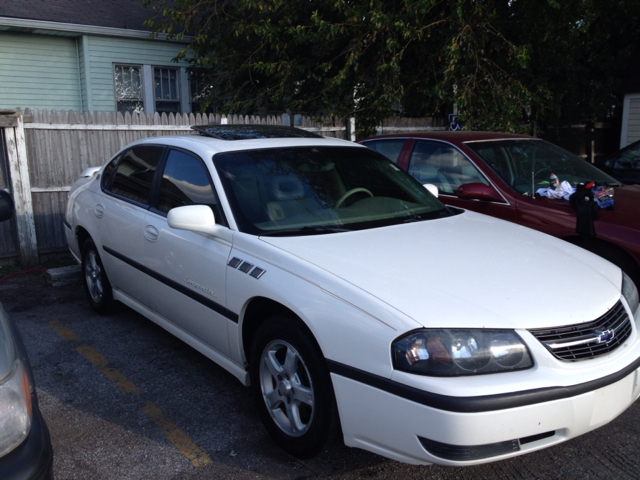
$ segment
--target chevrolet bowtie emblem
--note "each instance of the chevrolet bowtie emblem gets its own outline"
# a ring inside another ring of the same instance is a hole
[[[615,334],[615,330],[607,329],[609,330],[602,331],[598,331],[595,333],[596,341],[597,344],[607,343],[611,342],[614,338]]]

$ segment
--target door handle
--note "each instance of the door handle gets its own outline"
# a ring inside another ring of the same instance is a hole
[[[144,231],[144,235],[147,240],[153,241],[157,240],[158,236],[159,236],[159,232],[156,227],[155,227],[151,225],[147,225]]]

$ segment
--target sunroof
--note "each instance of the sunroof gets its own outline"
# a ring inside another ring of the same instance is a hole
[[[225,140],[240,140],[257,139],[280,138],[322,138],[321,136],[298,128],[274,125],[203,125],[201,126],[191,126],[192,129],[204,135],[215,138]]]

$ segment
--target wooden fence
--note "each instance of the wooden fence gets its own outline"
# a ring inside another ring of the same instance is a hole
[[[291,118],[287,115],[266,117],[210,114],[119,114],[100,112],[30,111],[0,110],[0,188],[10,190],[16,204],[16,215],[13,220],[0,225],[0,264],[13,263],[18,259],[25,265],[37,263],[42,257],[67,251],[62,223],[69,189],[85,168],[104,164],[118,151],[130,142],[144,137],[194,133],[190,125],[225,124],[238,124],[291,125]],[[300,128],[333,137],[351,138],[347,126],[332,118],[316,120],[303,116],[297,123],[301,123]]]
[[[349,119],[348,125],[335,118],[315,119],[298,115],[286,115],[261,117],[253,116],[208,114],[129,114],[97,112],[0,110],[0,187],[10,191],[16,204],[15,219],[0,225],[0,264],[20,262],[25,265],[34,264],[50,255],[57,255],[67,251],[63,227],[63,219],[69,189],[84,169],[105,164],[116,152],[132,141],[152,136],[186,134],[193,133],[191,125],[233,124],[292,125],[327,136],[355,140],[355,119]],[[384,121],[377,133],[407,133],[432,130],[443,130],[449,128],[440,118],[408,119],[398,117]]]

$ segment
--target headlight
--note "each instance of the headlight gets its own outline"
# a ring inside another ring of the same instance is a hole
[[[640,298],[637,287],[631,279],[627,274],[623,272],[622,293],[628,304],[634,316],[638,308],[640,302]]]
[[[12,371],[3,381],[0,385],[0,458],[15,448],[26,438],[30,431],[32,407],[29,381],[20,361],[16,361]]]
[[[517,334],[510,330],[495,330],[437,329],[424,329],[409,333],[395,340],[392,345],[392,352],[395,369],[415,374],[431,376],[455,376],[494,373],[527,369],[534,365],[527,348]]]

